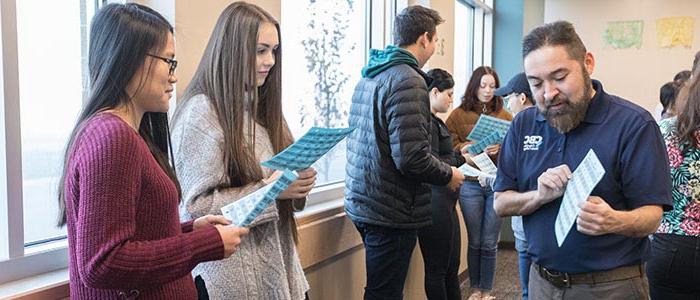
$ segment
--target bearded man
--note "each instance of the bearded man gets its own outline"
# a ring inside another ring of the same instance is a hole
[[[656,231],[663,211],[671,208],[671,185],[668,160],[660,131],[652,116],[644,109],[624,99],[606,93],[601,83],[590,78],[595,64],[593,55],[587,50],[570,22],[560,21],[536,27],[523,40],[524,69],[537,106],[517,114],[503,144],[498,164],[499,168],[495,185],[495,210],[500,216],[523,215],[524,228],[533,262],[530,272],[529,291],[531,299],[648,299],[648,287],[642,266],[649,246],[648,235]],[[564,193],[571,176],[591,148],[595,151],[606,172],[587,199],[580,204],[581,211],[560,247],[556,242],[554,226]]]

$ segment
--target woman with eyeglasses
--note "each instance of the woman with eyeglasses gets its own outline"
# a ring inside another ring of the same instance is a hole
[[[180,224],[178,215],[179,185],[168,158],[169,146],[167,119],[168,101],[177,80],[173,72],[176,66],[173,29],[161,15],[149,8],[138,4],[109,4],[98,11],[92,21],[89,51],[90,93],[68,143],[59,192],[60,226],[67,225],[69,250],[70,298],[78,299],[196,299],[198,294],[190,272],[198,263],[225,258],[234,253],[247,229],[230,226],[228,221],[219,216],[206,216]]]
[[[223,206],[232,203],[274,181],[280,173],[260,166],[261,162],[280,152],[294,141],[282,112],[281,91],[281,63],[279,23],[267,12],[258,6],[243,2],[235,2],[227,7],[219,17],[197,70],[174,115],[172,132],[175,163],[183,190],[182,219],[196,218],[208,214],[220,214]],[[316,172],[312,169],[298,170],[299,178],[282,192],[275,203],[264,210],[250,225],[250,235],[241,244],[237,253],[225,260],[200,264],[193,272],[203,278],[209,295],[214,299],[304,299],[308,286],[295,246],[296,226],[293,215],[294,199],[303,200],[315,184]]]

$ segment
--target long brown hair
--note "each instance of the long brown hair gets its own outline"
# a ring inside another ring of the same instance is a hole
[[[480,66],[472,72],[472,74],[464,93],[461,103],[459,107],[465,111],[476,111],[477,113],[481,113],[481,111],[477,111],[479,100],[477,96],[478,90],[480,86],[482,77],[485,75],[489,75],[493,76],[496,84],[496,88],[500,87],[500,83],[498,75],[491,67],[485,66]],[[486,104],[490,112],[496,112],[501,110],[503,106],[503,102],[502,97],[496,96],[494,95],[492,100]]]
[[[99,10],[93,18],[90,32],[88,65],[90,81],[88,98],[69,137],[64,158],[64,164],[58,191],[59,214],[58,227],[66,225],[65,197],[64,192],[66,178],[75,141],[80,134],[84,123],[101,111],[113,109],[130,104],[133,96],[128,94],[126,87],[146,60],[146,56],[152,51],[156,53],[165,46],[169,34],[173,33],[173,28],[164,17],[155,11],[143,5],[130,3],[126,4],[109,4]],[[175,184],[180,195],[180,185],[167,157],[171,149],[170,144],[167,113],[148,112],[143,115],[139,129],[139,134],[145,141],[150,151],[160,166]],[[143,79],[139,86],[141,88],[147,79]],[[148,75],[153,62],[148,67]]]
[[[278,21],[263,9],[256,5],[244,2],[235,2],[228,6],[219,16],[202,58],[192,80],[184,93],[184,102],[199,94],[206,95],[217,114],[218,121],[223,131],[223,160],[226,170],[226,184],[218,188],[238,187],[262,180],[263,174],[260,163],[255,155],[255,141],[244,139],[244,120],[248,121],[248,136],[254,137],[255,121],[267,129],[274,152],[279,153],[294,141],[283,114],[281,96],[281,69],[282,65],[280,27]],[[275,65],[271,68],[264,84],[257,88],[256,71],[256,50],[258,39],[258,31],[262,23],[272,23],[276,26],[280,45],[275,54]],[[278,202],[281,217],[289,221],[296,240],[296,229],[291,200]]]
[[[678,95],[676,103],[680,104],[680,109],[678,110],[677,125],[677,135],[681,140],[689,143],[690,147],[699,148],[696,132],[700,129],[700,63],[698,63],[700,56],[700,50],[696,55],[696,57],[691,78],[683,85]]]

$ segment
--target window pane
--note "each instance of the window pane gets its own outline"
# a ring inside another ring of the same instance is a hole
[[[301,1],[282,1],[282,6],[283,76],[283,99],[286,118],[295,138],[300,138],[311,126],[330,127],[340,127],[347,126],[347,119],[353,88],[360,78],[360,68],[365,64],[366,42],[365,34],[366,26],[365,0],[324,1],[305,0]],[[345,144],[342,142],[314,166],[319,172],[317,185],[343,180],[345,173]]]
[[[81,1],[71,0],[17,0],[17,11],[20,96],[22,147],[22,165],[25,244],[66,235],[65,230],[56,228],[57,212],[57,183],[61,172],[64,148],[82,102],[82,79],[81,46],[85,41],[81,36],[81,26],[85,25],[86,17],[81,18]]]
[[[455,0],[455,33],[454,66],[454,72],[453,76],[455,80],[455,99],[461,99],[466,88],[470,76],[473,69],[473,56],[472,52],[473,44],[473,19],[474,9],[460,0]],[[462,102],[460,101],[454,101],[453,106],[456,107]]]

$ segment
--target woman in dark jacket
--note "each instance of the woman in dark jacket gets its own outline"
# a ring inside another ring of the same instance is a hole
[[[458,276],[460,249],[460,234],[459,223],[456,208],[458,193],[445,186],[431,185],[431,193],[432,225],[419,230],[418,234],[419,242],[425,265],[425,290],[429,299],[461,299]],[[430,99],[431,117],[431,144],[432,154],[444,162],[456,167],[465,163],[465,158],[457,151],[453,150],[452,138],[444,122],[435,115],[439,113],[446,113],[452,105],[453,90],[454,82],[451,75],[442,69],[432,69],[427,74],[432,80],[428,87]]]

